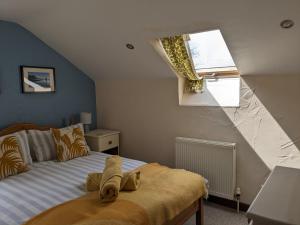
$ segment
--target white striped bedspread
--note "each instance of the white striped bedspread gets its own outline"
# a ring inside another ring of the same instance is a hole
[[[18,225],[22,224],[34,216],[52,207],[69,200],[74,199],[85,194],[85,180],[88,173],[93,172],[101,171],[104,169],[105,159],[109,155],[102,153],[91,152],[89,156],[77,158],[66,162],[56,162],[52,161],[35,163],[31,166],[31,170],[25,173],[10,177],[0,181],[0,225]],[[140,161],[124,158],[123,159],[123,171],[129,171],[138,167],[146,163]]]

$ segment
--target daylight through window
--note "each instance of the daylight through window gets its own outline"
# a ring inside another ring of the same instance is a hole
[[[237,69],[234,62],[221,33],[220,30],[213,30],[199,33],[191,34],[189,35],[189,39],[187,42],[192,60],[197,73],[206,72],[214,72],[225,71],[223,72],[237,71]]]

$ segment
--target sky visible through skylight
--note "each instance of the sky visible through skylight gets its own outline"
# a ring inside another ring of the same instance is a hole
[[[235,67],[235,64],[225,42],[221,33],[220,30],[211,30],[213,31],[202,32],[200,33],[190,34],[190,39],[188,42],[194,64],[195,66],[196,72],[201,72],[202,69],[218,68],[229,67]]]

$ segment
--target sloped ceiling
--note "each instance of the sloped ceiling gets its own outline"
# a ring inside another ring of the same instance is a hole
[[[145,78],[174,76],[169,68],[150,45],[150,41],[156,38],[177,33],[184,33],[202,31],[210,29],[220,28],[236,63],[242,75],[273,75],[300,74],[300,0],[294,0],[159,0],[72,0],[0,0],[0,19],[18,23],[32,32],[49,45],[67,58],[94,79],[105,78],[119,78],[140,77]],[[280,21],[287,18],[295,20],[295,27],[286,31],[279,26]],[[131,51],[125,47],[126,43],[131,43],[135,45],[135,50]]]

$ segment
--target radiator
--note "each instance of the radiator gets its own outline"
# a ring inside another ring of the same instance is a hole
[[[220,197],[233,200],[235,192],[236,186],[236,143],[231,143],[189,138],[177,137],[175,147],[175,160],[177,168],[185,169],[199,174],[206,178],[209,184],[209,194]]]

